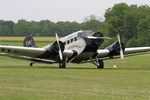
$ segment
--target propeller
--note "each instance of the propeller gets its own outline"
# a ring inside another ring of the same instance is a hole
[[[87,36],[87,38],[92,39],[112,39],[109,37],[99,37],[91,36]]]
[[[123,61],[124,57],[122,46],[120,36],[118,33],[117,36],[120,48],[120,56]]]
[[[63,60],[63,56],[62,51],[60,46],[59,39],[57,33],[55,34],[56,36],[56,40],[58,45],[59,51],[58,51],[61,62]]]

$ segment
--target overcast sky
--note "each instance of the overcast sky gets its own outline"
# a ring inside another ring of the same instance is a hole
[[[82,22],[84,18],[92,14],[96,15],[97,16],[103,17],[106,10],[107,9],[111,7],[116,3],[124,2],[130,5],[132,4],[143,5],[150,5],[150,0],[0,0],[0,19],[7,20],[11,20],[17,22],[18,19],[34,20],[38,21],[41,20],[47,19],[55,22],[60,21],[75,21]]]

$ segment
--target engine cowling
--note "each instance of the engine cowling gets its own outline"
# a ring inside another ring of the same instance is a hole
[[[56,54],[60,53],[59,52],[59,49],[57,41],[56,41],[54,42],[53,42],[49,48],[50,51]],[[65,47],[64,43],[60,41],[59,42],[60,48],[62,52],[64,51]]]
[[[108,49],[110,51],[109,56],[111,57],[116,55],[120,55],[120,45],[118,41],[115,42],[107,47],[105,48]],[[121,44],[123,52],[125,51],[125,47],[122,41]]]

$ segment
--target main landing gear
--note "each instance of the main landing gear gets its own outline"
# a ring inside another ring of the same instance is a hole
[[[104,64],[103,60],[97,59],[99,58],[94,59],[90,58],[94,65],[95,64],[96,65],[98,69],[103,69],[104,68]]]
[[[61,61],[59,63],[59,68],[66,68],[66,60],[65,59]]]
[[[103,60],[98,60],[98,63],[97,68],[99,69],[103,69],[104,68],[104,64]]]

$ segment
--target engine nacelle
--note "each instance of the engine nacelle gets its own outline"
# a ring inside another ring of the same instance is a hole
[[[57,41],[54,42],[50,45],[49,50],[54,53],[57,54],[59,53],[59,47]],[[62,52],[64,51],[65,47],[64,43],[60,41],[59,42],[60,48]]]
[[[118,41],[115,42],[107,47],[105,48],[108,49],[110,53],[109,54],[110,57],[117,55],[120,55],[120,45]],[[123,52],[125,51],[125,47],[122,41],[121,44]]]

